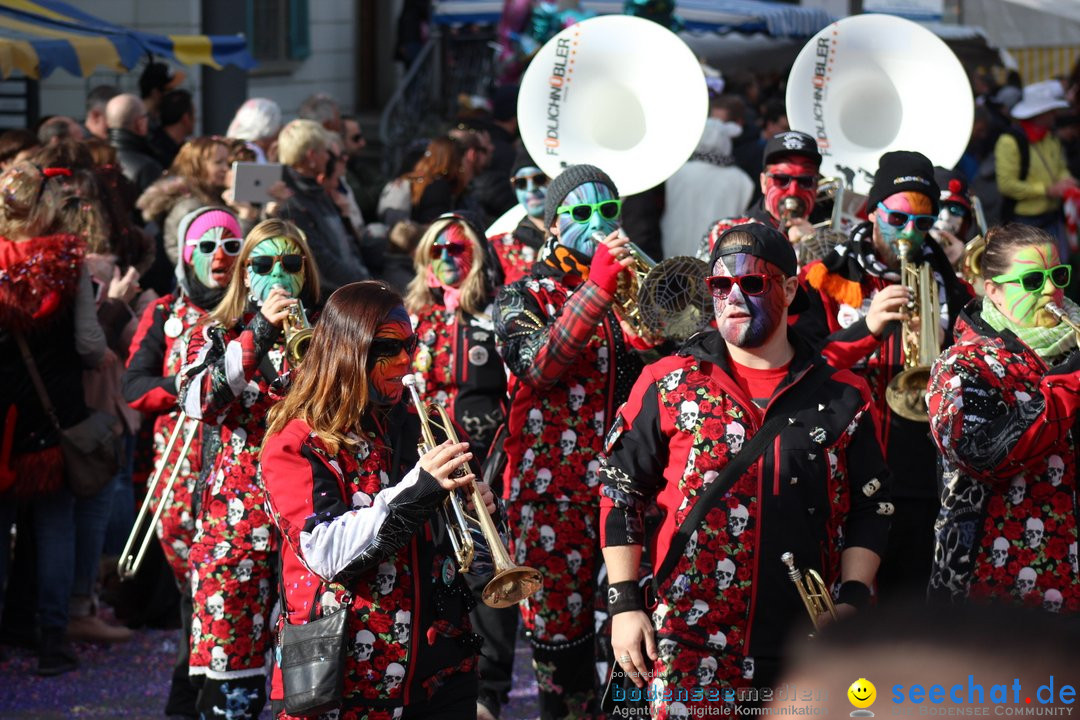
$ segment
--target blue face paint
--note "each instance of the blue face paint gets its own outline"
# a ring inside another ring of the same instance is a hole
[[[902,239],[909,243],[909,250],[907,259],[911,261],[920,256],[926,233],[916,229],[913,220],[909,218],[908,222],[902,227],[893,226],[887,222],[887,213],[879,208],[874,211],[874,221],[882,239],[895,258],[900,259],[899,243]],[[920,193],[908,192],[901,192],[888,197],[881,203],[889,209],[905,213],[909,215],[928,214],[931,208],[930,199]]]
[[[538,167],[528,166],[520,169],[514,176],[514,182],[515,194],[519,203],[525,208],[528,215],[534,218],[543,218],[545,201],[547,192],[546,177]],[[544,184],[536,184],[539,178]],[[523,181],[525,187],[519,187]]]
[[[561,213],[557,215],[560,243],[588,257],[592,257],[597,247],[591,235],[596,232],[601,232],[605,237],[619,228],[619,218],[609,220],[602,217],[600,212],[593,211],[587,223],[575,222],[568,213]],[[588,182],[574,189],[562,201],[561,206],[571,206],[584,203],[596,203],[606,200],[617,200],[608,186],[600,183]]]

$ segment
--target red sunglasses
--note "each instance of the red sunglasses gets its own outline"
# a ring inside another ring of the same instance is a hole
[[[439,258],[444,250],[451,256],[459,256],[464,255],[467,249],[466,245],[458,243],[447,243],[443,244],[434,244],[431,248],[431,258]]]
[[[753,273],[735,277],[715,275],[706,279],[707,286],[712,294],[719,297],[728,295],[734,285],[738,285],[745,295],[758,296],[768,291],[770,283],[770,278],[783,276],[768,274]]]

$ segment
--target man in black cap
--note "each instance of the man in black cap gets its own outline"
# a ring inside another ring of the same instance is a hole
[[[502,475],[515,563],[538,568],[546,580],[542,592],[521,603],[523,621],[531,636],[542,718],[588,717],[595,712],[597,681],[595,669],[593,601],[601,559],[598,541],[598,468],[603,435],[619,403],[624,400],[642,365],[612,308],[619,275],[632,262],[619,229],[621,202],[612,179],[600,169],[586,164],[568,167],[547,186],[543,224],[549,235],[540,257],[525,277],[504,287],[496,298],[493,317],[499,350],[513,377],[505,443],[506,467]]]
[[[531,267],[535,261],[547,235],[543,220],[548,178],[524,148],[518,150],[511,170],[510,183],[518,202],[524,209],[526,214],[513,231],[492,236],[489,240],[503,267],[506,284],[512,283],[528,274]]]
[[[702,249],[699,254],[703,259],[708,256],[720,235],[730,227],[747,222],[760,222],[784,232],[793,245],[814,231],[809,220],[816,202],[821,156],[814,137],[800,131],[790,130],[775,135],[766,142],[763,156],[764,168],[759,178],[762,199],[760,204],[739,218],[720,219],[708,230],[702,242]]]
[[[675,354],[645,368],[607,434],[602,472],[601,543],[609,577],[608,610],[612,617],[612,644],[618,671],[658,696],[653,712],[666,706],[672,718],[678,701],[694,716],[717,702],[723,688],[773,687],[789,633],[810,631],[809,617],[780,557],[790,551],[798,567],[815,569],[838,594],[837,614],[850,615],[867,603],[888,532],[889,473],[884,463],[869,389],[860,377],[828,366],[815,349],[788,326],[788,312],[799,312],[808,300],[798,281],[795,251],[782,233],[759,222],[727,229],[711,253],[709,282],[717,326],[692,338]],[[645,542],[654,573],[651,589],[657,605],[646,606],[638,583]],[[646,514],[662,518],[658,531],[644,533]]]
[[[799,315],[795,326],[819,346],[830,365],[852,369],[867,380],[882,420],[886,457],[892,472],[895,515],[889,546],[878,577],[883,601],[904,593],[925,593],[933,554],[933,526],[939,506],[937,453],[930,439],[926,421],[907,419],[895,413],[886,401],[887,384],[905,368],[905,344],[900,320],[911,319],[910,336],[921,321],[930,322],[938,329],[934,357],[951,341],[953,323],[971,295],[970,287],[959,281],[940,246],[928,234],[939,211],[939,190],[930,161],[918,152],[897,151],[883,154],[868,198],[869,221],[856,226],[847,242],[804,268],[801,275],[810,297],[810,308]],[[908,303],[913,300],[909,279],[900,279],[901,249],[907,248],[907,261],[913,266],[929,263],[937,284],[941,310],[940,317],[909,318]]]

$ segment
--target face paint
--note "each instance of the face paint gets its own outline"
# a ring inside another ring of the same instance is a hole
[[[795,198],[805,210],[795,215],[807,218],[813,210],[816,203],[818,167],[807,158],[793,157],[789,160],[768,165],[765,169],[764,187],[765,207],[770,215],[785,223],[793,213],[781,209],[781,204],[785,198]],[[810,188],[802,188],[795,178],[812,176],[816,179]],[[789,179],[786,187],[781,187],[780,180],[768,175],[777,176],[787,176]]]
[[[719,258],[713,268],[713,274],[731,277],[757,273],[772,275],[764,294],[753,296],[744,294],[738,285],[733,285],[727,296],[713,297],[714,311],[719,331],[726,342],[741,348],[758,348],[767,341],[779,327],[785,306],[784,275],[772,263],[745,253],[740,253]]]
[[[432,275],[444,287],[458,288],[466,278],[471,268],[473,260],[473,245],[457,223],[450,225],[437,235],[431,249],[431,260]]]
[[[401,382],[402,378],[411,371],[412,359],[410,353],[403,349],[394,356],[376,356],[369,354],[368,364],[369,396],[372,402],[379,405],[395,405],[401,398],[404,388]],[[408,315],[401,305],[392,310],[382,322],[376,332],[375,337],[399,340],[406,340],[414,334]]]
[[[894,268],[900,263],[899,242],[904,238],[909,244],[908,261],[920,257],[926,233],[916,229],[913,220],[909,218],[908,222],[901,228],[890,225],[887,221],[887,213],[879,208],[873,214],[875,247],[885,264]],[[886,208],[912,215],[926,215],[932,213],[932,202],[928,196],[917,192],[902,192],[887,197],[881,202]]]
[[[213,252],[209,254],[203,253],[199,246],[195,247],[192,256],[192,264],[197,278],[203,285],[209,288],[218,288],[225,287],[229,282],[233,265],[237,256],[227,254],[222,246],[223,240],[237,237],[230,229],[222,227],[211,227],[199,239],[200,243],[204,241],[217,241]]]
[[[604,219],[599,211],[594,210],[587,223],[579,223],[572,219],[569,213],[562,213],[557,215],[559,234],[559,243],[575,250],[587,257],[593,257],[596,246],[592,238],[593,233],[598,231],[607,236],[619,227],[619,219]],[[584,203],[596,203],[607,200],[617,199],[606,185],[594,182],[588,182],[574,189],[562,201],[561,206],[571,206]]]
[[[265,301],[273,287],[278,286],[282,287],[290,297],[298,297],[304,285],[306,266],[300,268],[299,272],[295,273],[286,272],[280,259],[274,262],[271,272],[263,275],[253,272],[250,266],[245,269],[249,287],[259,306]],[[285,237],[274,237],[262,241],[252,250],[251,257],[264,256],[302,255],[301,247],[293,240]]]
[[[1019,282],[1006,282],[999,285],[1002,291],[1002,301],[994,303],[1008,319],[1020,327],[1032,327],[1036,326],[1051,327],[1057,325],[1059,321],[1043,309],[1048,302],[1053,302],[1060,307],[1064,300],[1064,292],[1047,277],[1042,288],[1033,292],[1026,291]],[[1056,247],[1048,242],[1036,245],[1024,246],[1016,250],[1008,269],[1003,275],[1010,275],[1031,270],[1050,268],[1060,264]]]
[[[529,216],[535,218],[542,218],[544,213],[544,205],[547,192],[546,177],[538,167],[528,166],[520,169],[514,176],[514,184],[515,194],[519,203],[525,208]],[[537,180],[543,181],[542,185],[537,185]],[[524,187],[519,187],[524,180]]]

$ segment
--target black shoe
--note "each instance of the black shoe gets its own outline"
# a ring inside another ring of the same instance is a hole
[[[78,659],[68,642],[63,629],[43,629],[38,656],[38,663],[35,673],[40,676],[55,676],[75,670],[78,666]]]

